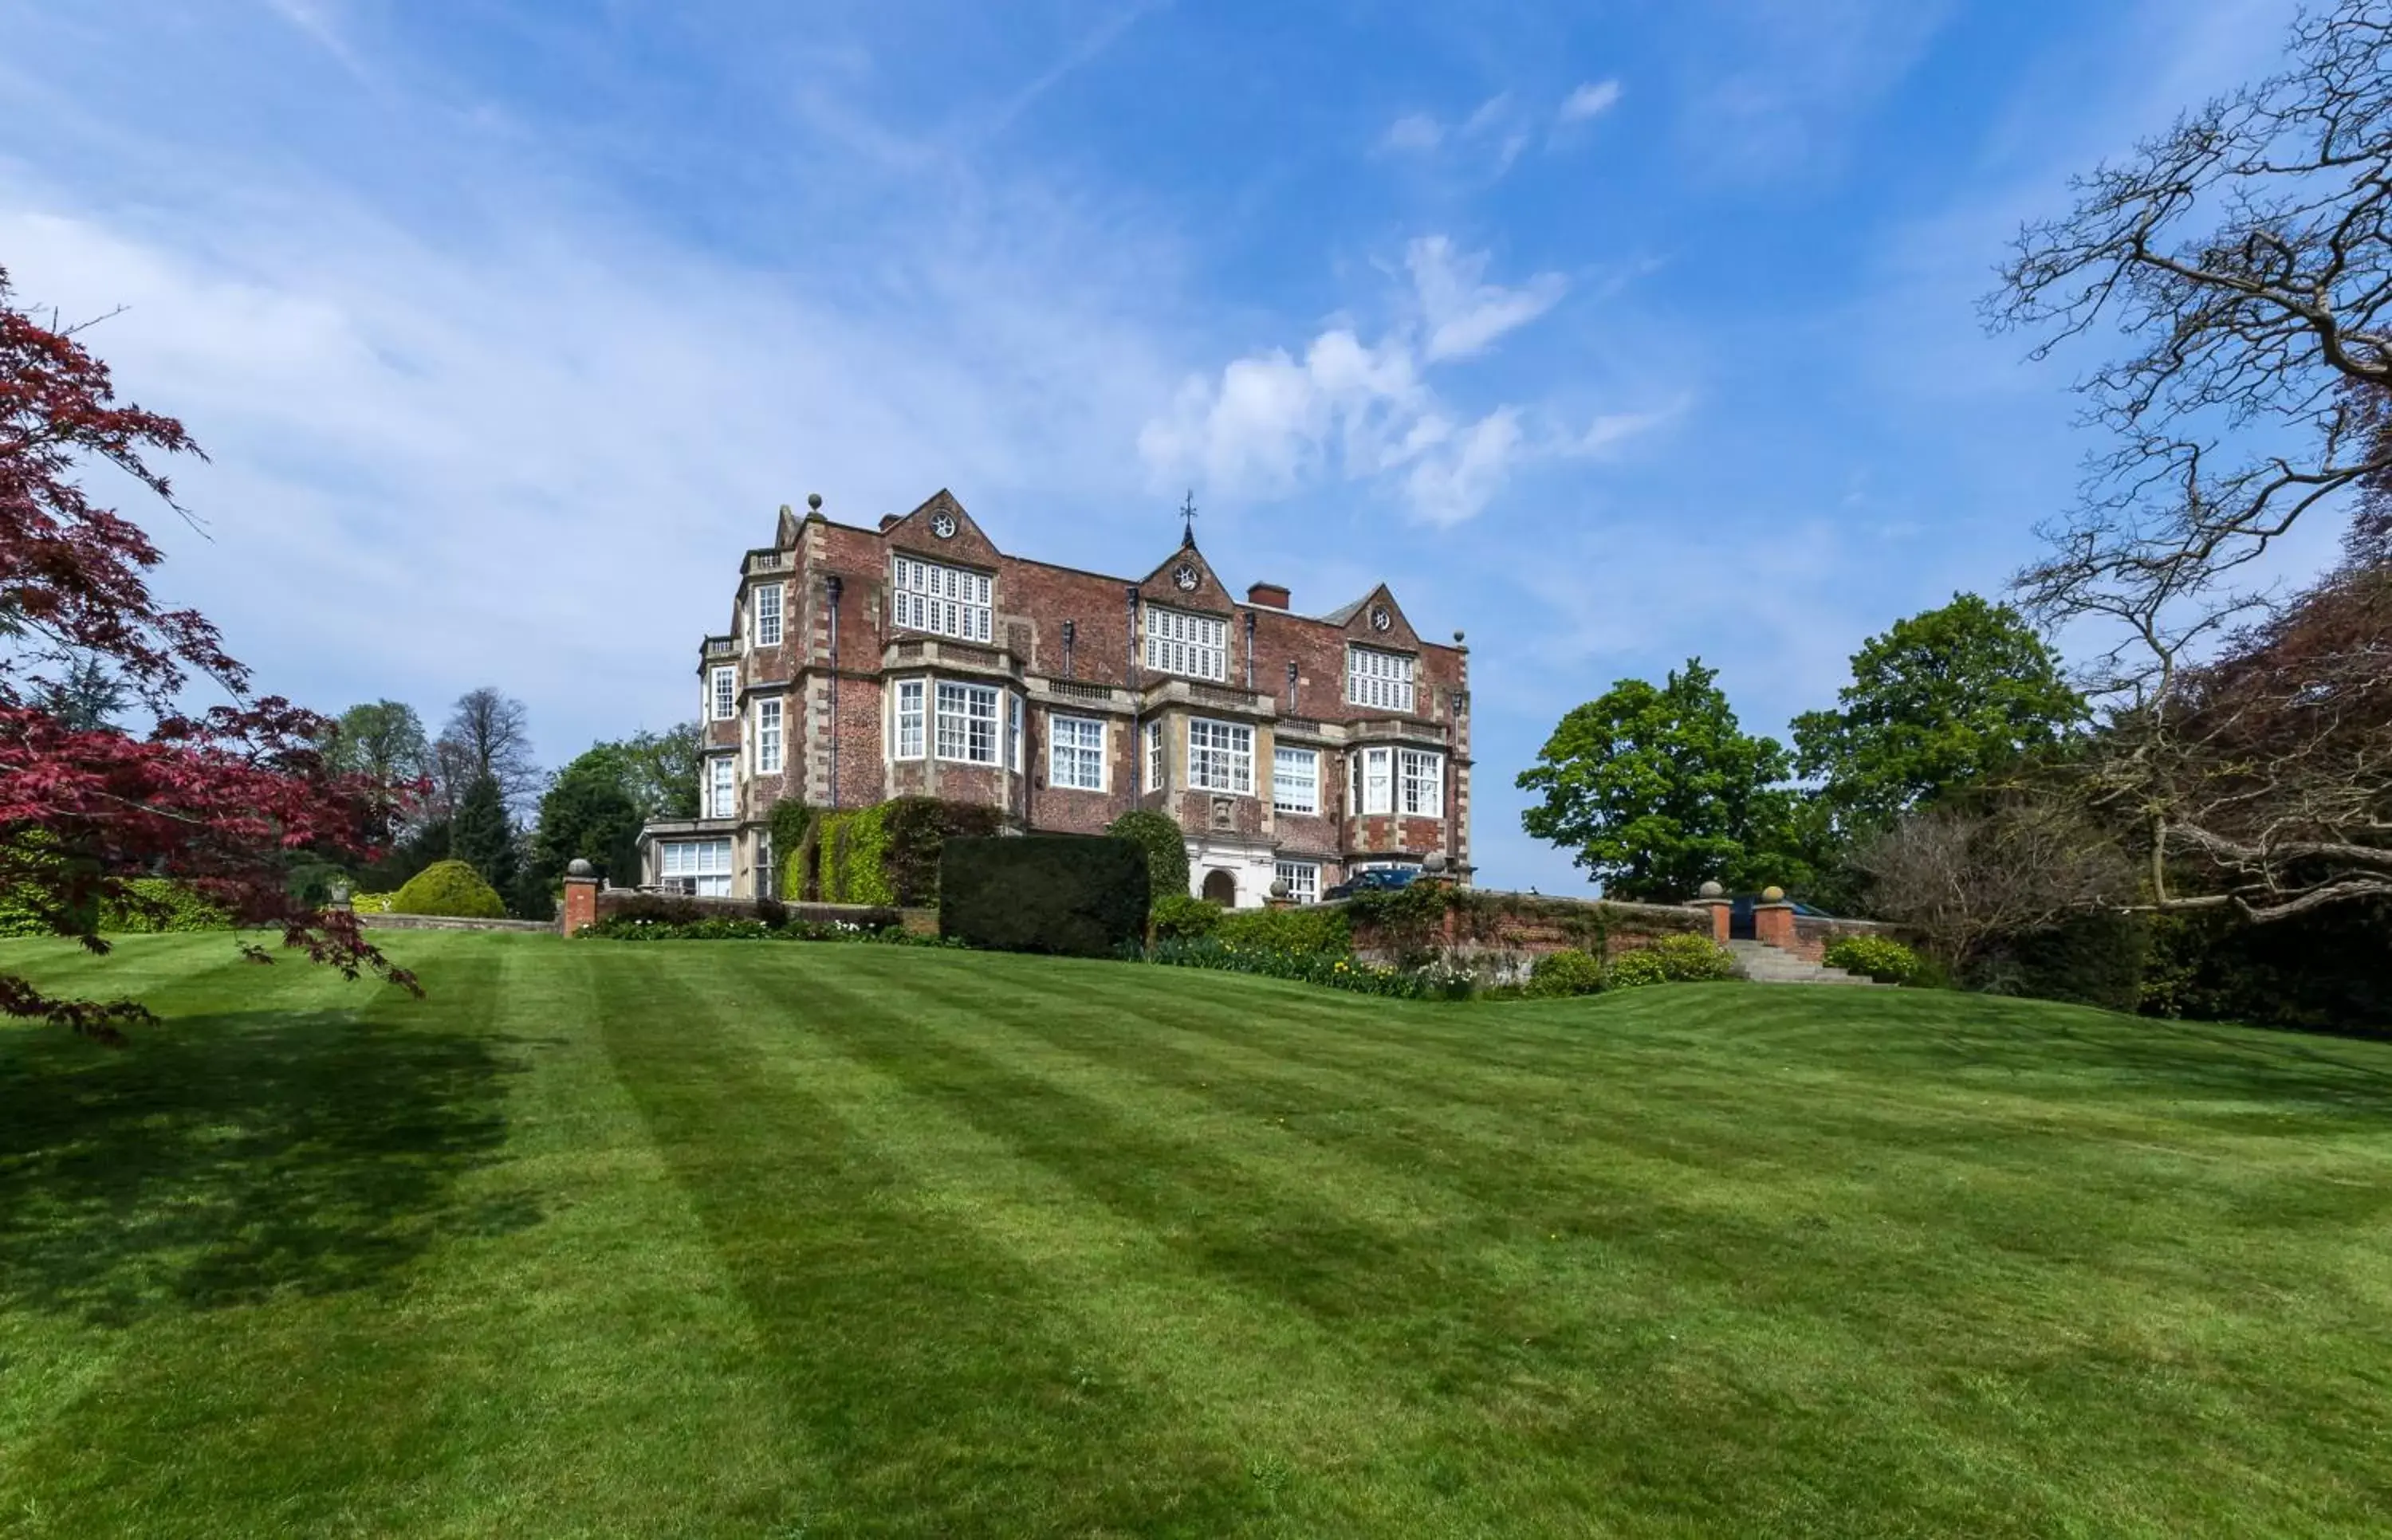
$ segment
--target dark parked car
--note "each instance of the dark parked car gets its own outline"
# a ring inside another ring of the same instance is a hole
[[[1368,868],[1357,873],[1345,882],[1332,886],[1323,896],[1324,899],[1346,899],[1360,891],[1400,889],[1410,885],[1420,874],[1415,867]]]

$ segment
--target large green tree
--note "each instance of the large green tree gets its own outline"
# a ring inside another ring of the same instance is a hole
[[[702,735],[700,724],[693,719],[656,732],[644,730],[615,745],[620,752],[624,765],[623,788],[644,818],[688,819],[699,817]]]
[[[566,766],[541,798],[533,846],[537,865],[551,879],[575,859],[586,859],[612,882],[628,886],[638,882],[637,840],[644,815],[630,788],[634,775],[633,760],[625,744],[599,743]]]
[[[421,719],[411,705],[386,699],[354,705],[340,716],[325,749],[332,769],[365,780],[372,788],[378,821],[373,833],[377,842],[393,843],[403,832],[410,809],[420,808],[422,799],[416,791],[431,773],[431,752]]]
[[[2059,743],[2086,715],[2085,702],[2063,678],[2060,658],[2016,609],[1962,592],[1945,605],[1897,622],[1886,633],[1869,638],[1852,657],[1852,683],[1840,691],[1837,709],[1805,713],[1793,721],[1799,771],[1821,781],[1820,796],[1840,827],[1849,830],[1882,828],[1904,811],[1993,776],[2034,750]]]
[[[450,853],[474,867],[492,887],[504,895],[513,889],[521,863],[515,831],[506,810],[503,793],[496,777],[485,774],[469,782],[458,802],[450,825]]]
[[[1713,671],[1692,658],[1658,687],[1641,679],[1621,679],[1603,695],[1568,712],[1517,784],[1544,798],[1522,816],[1528,833],[1566,847],[1609,895],[1631,899],[1665,900],[1688,899],[1706,879],[1739,887],[1798,883],[1807,874],[1790,848],[1795,796],[1786,785],[1788,756],[1775,740],[1743,732]]]

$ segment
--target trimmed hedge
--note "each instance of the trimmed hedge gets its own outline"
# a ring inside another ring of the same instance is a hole
[[[1109,958],[1143,940],[1151,896],[1145,851],[1127,839],[1067,835],[1007,836],[945,840],[939,884],[941,936],[987,949]]]
[[[1734,955],[1706,937],[1690,934],[1669,937],[1611,961],[1605,970],[1605,988],[1632,988],[1670,982],[1698,982],[1726,980],[1734,976]]]
[[[1172,895],[1189,894],[1190,872],[1184,834],[1176,822],[1164,813],[1150,809],[1135,809],[1118,816],[1108,827],[1108,835],[1136,842],[1146,851],[1151,895],[1157,902]]]
[[[1302,953],[1351,954],[1350,921],[1343,909],[1314,906],[1237,910],[1222,913],[1211,932],[1227,945]]]
[[[471,918],[502,918],[506,908],[498,894],[468,862],[452,859],[436,862],[410,879],[392,896],[390,913]]]

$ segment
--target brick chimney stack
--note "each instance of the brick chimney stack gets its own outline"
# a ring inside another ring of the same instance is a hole
[[[1259,582],[1249,586],[1248,602],[1251,605],[1286,611],[1290,608],[1290,590],[1284,586],[1269,583]]]

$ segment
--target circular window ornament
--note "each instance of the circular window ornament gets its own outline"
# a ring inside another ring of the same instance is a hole
[[[1370,622],[1373,629],[1380,632],[1389,631],[1392,627],[1392,615],[1384,606],[1375,606],[1371,610]]]
[[[1192,591],[1199,586],[1201,576],[1198,570],[1192,563],[1183,563],[1174,572],[1173,580],[1177,588],[1183,591]]]
[[[956,520],[952,514],[942,511],[932,515],[930,524],[931,533],[940,539],[949,539],[955,537],[959,527]]]

